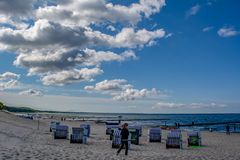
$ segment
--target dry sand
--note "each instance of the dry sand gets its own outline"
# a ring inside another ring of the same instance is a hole
[[[37,160],[47,160],[62,159],[77,160],[81,159],[104,160],[127,159],[154,160],[175,160],[205,160],[209,159],[218,160],[240,160],[240,134],[232,134],[229,136],[223,133],[211,132],[202,132],[202,143],[204,146],[200,148],[188,148],[186,142],[187,138],[185,133],[183,133],[183,150],[175,149],[165,149],[165,142],[167,131],[163,131],[163,143],[148,143],[147,128],[144,128],[143,135],[140,139],[140,145],[132,145],[132,148],[129,152],[128,156],[124,156],[124,151],[118,156],[116,156],[116,149],[111,149],[111,141],[108,140],[110,137],[105,135],[105,125],[92,123],[91,124],[92,133],[87,145],[81,144],[70,144],[68,140],[54,140],[52,135],[49,131],[49,124],[50,120],[40,120],[40,130],[37,130],[37,121],[20,118],[8,113],[0,112],[0,160],[8,160],[10,159],[15,160],[22,159],[26,160],[30,159]],[[64,123],[70,126],[79,126],[80,122],[66,122]]]

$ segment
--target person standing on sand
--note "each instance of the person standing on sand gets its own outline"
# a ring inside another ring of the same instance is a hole
[[[120,153],[124,146],[124,144],[126,148],[125,151],[125,155],[128,155],[128,138],[129,134],[128,127],[128,123],[124,123],[123,126],[121,133],[121,146],[117,152],[117,155]]]
[[[226,130],[226,134],[229,135],[230,135],[230,127],[227,123]]]

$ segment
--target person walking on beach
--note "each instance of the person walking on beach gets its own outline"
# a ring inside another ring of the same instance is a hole
[[[124,146],[125,146],[126,150],[125,148],[125,155],[128,155],[128,138],[129,134],[128,127],[128,123],[124,123],[123,126],[121,133],[121,146],[117,152],[117,155],[120,153]]]
[[[227,123],[226,130],[226,134],[229,135],[230,135],[230,127]]]

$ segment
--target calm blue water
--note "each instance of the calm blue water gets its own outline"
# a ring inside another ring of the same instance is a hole
[[[146,126],[159,125],[175,125],[175,123],[186,124],[191,124],[192,122],[197,123],[204,123],[225,122],[240,122],[240,114],[130,114],[110,113],[63,113],[69,116],[75,116],[80,117],[78,118],[84,117],[85,120],[97,120],[102,121],[117,120],[120,118],[117,116],[122,116],[122,120],[132,123],[138,124]],[[213,130],[220,131],[224,131],[226,126],[227,125],[209,125],[205,126],[200,126],[194,127],[203,130],[209,130],[209,128],[213,128]],[[240,130],[240,124],[237,124],[235,128],[238,133]],[[233,131],[235,126],[231,125],[230,124],[230,129]],[[184,128],[194,128],[192,127],[181,127]]]

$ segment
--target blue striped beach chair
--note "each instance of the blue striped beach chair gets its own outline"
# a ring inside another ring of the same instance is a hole
[[[119,148],[121,145],[121,130],[119,129],[114,129],[113,132],[112,144],[112,148]]]
[[[172,130],[172,131],[168,133],[167,137],[166,146],[167,150],[169,148],[177,148],[182,149],[182,135],[180,130]]]
[[[68,137],[68,126],[62,125],[58,125],[57,124],[56,129],[54,132],[54,139],[67,139]]]
[[[187,136],[188,134],[188,146],[201,146],[201,138],[200,131],[188,131]]]
[[[161,142],[161,134],[162,136],[161,128],[150,128],[149,131],[149,142]]]

